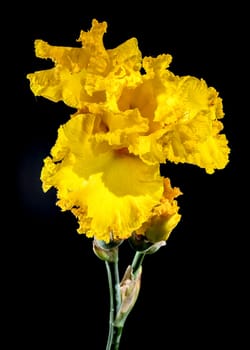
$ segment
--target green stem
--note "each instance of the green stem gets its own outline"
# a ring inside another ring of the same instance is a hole
[[[115,262],[114,263],[114,274],[115,294],[115,315],[117,315],[121,305],[121,300],[120,285],[120,281],[118,263],[118,254]],[[113,349],[115,350],[119,350],[119,348],[123,327],[116,327],[118,326],[113,325],[113,343],[112,341]]]
[[[143,261],[146,254],[147,253],[143,252],[137,251],[134,256],[132,263],[132,270],[135,276],[136,276],[137,272],[138,272],[139,268],[142,264]]]
[[[115,301],[116,301],[115,305],[115,309],[116,315],[120,307],[121,303],[120,285],[119,269],[118,262],[118,247],[117,249],[117,256],[115,260],[113,268],[114,270],[114,276],[115,294]]]
[[[118,247],[113,261],[111,262],[109,261],[105,261],[106,268],[107,272],[109,289],[110,297],[110,301],[109,324],[109,330],[107,343],[106,350],[119,350],[120,341],[122,332],[122,327],[116,327],[114,324],[115,315],[116,315],[119,309],[121,304],[120,283],[119,271],[118,262]]]
[[[107,261],[105,261],[106,268],[107,272],[108,281],[109,289],[110,301],[109,299],[110,304],[109,319],[109,330],[107,343],[106,350],[110,350],[113,338],[113,330],[114,312],[114,300],[113,293],[114,295],[113,287],[112,272],[111,274],[110,263]]]
[[[113,339],[112,347],[109,349],[119,350],[120,342],[123,330],[123,327],[119,327],[115,326],[114,328]]]

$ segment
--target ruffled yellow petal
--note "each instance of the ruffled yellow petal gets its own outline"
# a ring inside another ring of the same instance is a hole
[[[212,173],[217,169],[223,169],[229,161],[229,156],[230,150],[228,146],[228,141],[225,135],[220,133],[223,129],[223,124],[219,119],[223,118],[222,100],[214,88],[209,88],[204,81],[193,77],[182,77],[178,85],[179,89],[176,90],[178,103],[176,103],[178,109],[175,114],[178,118],[175,123],[165,126],[166,132],[162,138],[161,141],[166,159],[176,163],[188,163],[193,164],[205,169],[207,173]]]
[[[114,49],[106,50],[103,44],[103,36],[106,31],[107,23],[105,22],[99,23],[95,18],[92,22],[92,28],[87,32],[81,31],[78,41],[82,43],[82,47],[76,48],[53,46],[41,40],[35,40],[35,52],[38,57],[52,60],[56,64],[54,68],[49,69],[28,74],[27,77],[30,81],[30,88],[36,96],[42,96],[55,102],[62,101],[71,107],[78,109],[83,109],[87,106],[97,105],[101,104],[108,105],[110,109],[117,110],[117,102],[124,86],[135,86],[141,79],[140,69],[141,67],[141,53],[138,48],[138,44],[136,38],[131,38]]]
[[[30,85],[31,89],[36,96],[43,96],[55,102],[62,101],[71,107],[79,109],[85,107],[85,102],[100,103],[105,100],[105,92],[97,89],[96,93],[89,94],[86,88],[88,73],[92,76],[96,74],[106,75],[108,63],[108,55],[103,45],[103,35],[106,30],[106,22],[99,23],[94,19],[92,29],[84,35],[82,31],[79,40],[86,46],[79,48],[63,47],[50,45],[46,42],[39,40],[35,40],[35,52],[37,56],[41,58],[50,59],[55,63],[55,67],[51,69],[28,74],[27,77],[30,81]]]
[[[159,174],[159,166],[148,166],[139,159],[124,152],[108,149],[103,151],[100,147],[95,148],[95,142],[89,133],[90,129],[88,118],[83,115],[78,115],[60,127],[57,141],[51,152],[51,157],[46,158],[41,174],[44,191],[53,186],[57,189],[58,203],[62,210],[71,210],[78,219],[79,225],[78,233],[84,233],[89,237],[95,237],[108,242],[112,236],[115,239],[123,239],[127,238],[146,221],[151,214],[151,210],[159,201],[162,195],[163,189],[162,179]]]
[[[222,100],[218,95],[217,91],[212,87],[208,87],[204,80],[189,76],[181,77],[175,76],[171,73],[167,72],[163,69],[168,63],[168,58],[164,56],[160,56],[155,59],[149,57],[144,65],[146,70],[145,82],[132,91],[124,91],[123,99],[119,104],[124,109],[130,105],[138,109],[142,115],[147,117],[149,121],[149,132],[143,135],[138,134],[135,142],[131,142],[129,150],[140,157],[144,161],[149,163],[170,161],[176,163],[189,163],[203,168],[209,173],[213,173],[215,169],[222,169],[228,164],[230,150],[228,146],[228,142],[225,135],[221,134],[224,125],[218,120],[223,118],[224,114],[222,106]],[[146,75],[149,74],[150,80]]]

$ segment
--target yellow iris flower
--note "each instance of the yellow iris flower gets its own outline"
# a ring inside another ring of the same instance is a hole
[[[152,242],[167,239],[170,233],[180,220],[179,208],[175,199],[181,193],[179,189],[172,189],[169,180],[160,177],[159,163],[171,162],[193,164],[205,169],[208,174],[227,166],[230,149],[225,135],[221,133],[223,126],[221,120],[224,116],[221,99],[214,87],[208,87],[205,81],[191,76],[175,76],[168,68],[172,58],[169,54],[163,54],[156,57],[142,57],[136,38],[132,38],[112,49],[104,49],[103,36],[107,28],[107,22],[100,23],[94,19],[90,31],[81,31],[79,38],[80,47],[67,47],[53,46],[41,40],[35,40],[35,52],[37,57],[50,59],[55,63],[53,68],[28,74],[31,89],[36,96],[42,96],[55,102],[62,101],[76,110],[65,125],[60,126],[56,143],[51,152],[51,156],[45,159],[41,175],[44,192],[53,187],[57,188],[58,204],[63,210],[71,210],[78,220],[79,224],[78,232],[108,242],[112,239],[127,239],[133,232],[144,235]]]

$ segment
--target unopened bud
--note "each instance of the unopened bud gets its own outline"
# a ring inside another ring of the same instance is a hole
[[[115,262],[117,259],[117,251],[118,247],[122,242],[123,241],[116,242],[112,242],[108,244],[103,241],[98,240],[94,239],[93,242],[93,250],[96,256],[102,260],[110,262]]]
[[[118,327],[122,327],[128,315],[132,309],[135,304],[139,294],[141,283],[142,266],[141,265],[136,274],[136,275],[133,274],[132,267],[129,265],[125,272],[124,276],[120,284],[121,301],[121,305],[116,316],[115,320],[114,325]]]
[[[175,214],[167,218],[163,217],[165,216],[159,217],[155,217],[153,221],[152,219],[152,224],[149,226],[145,232],[145,236],[149,241],[154,243],[159,242],[164,240],[165,242],[169,238],[170,234],[179,222],[181,217],[179,214]]]

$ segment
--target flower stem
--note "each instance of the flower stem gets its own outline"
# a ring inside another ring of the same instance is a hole
[[[147,253],[143,252],[137,251],[134,256],[132,263],[132,270],[134,274],[135,275],[136,275],[139,269],[142,264],[143,261],[146,254]]]
[[[110,297],[110,301],[109,324],[109,331],[107,343],[106,350],[118,350],[119,348],[120,341],[123,327],[116,327],[114,324],[115,315],[116,315],[120,307],[121,303],[120,287],[120,283],[118,263],[118,249],[117,247],[115,256],[113,261],[105,261],[106,268],[107,272],[109,289]]]
[[[112,276],[110,267],[110,263],[107,261],[105,261],[106,268],[107,272],[108,281],[109,289],[110,301],[109,299],[110,304],[109,321],[109,331],[107,343],[106,350],[110,350],[111,348],[112,341],[113,337],[113,326],[114,314],[114,310],[113,285]]]
[[[123,327],[124,326],[120,327],[115,326],[114,328],[113,339],[112,347],[109,349],[119,350],[120,343],[121,337],[123,331]]]

